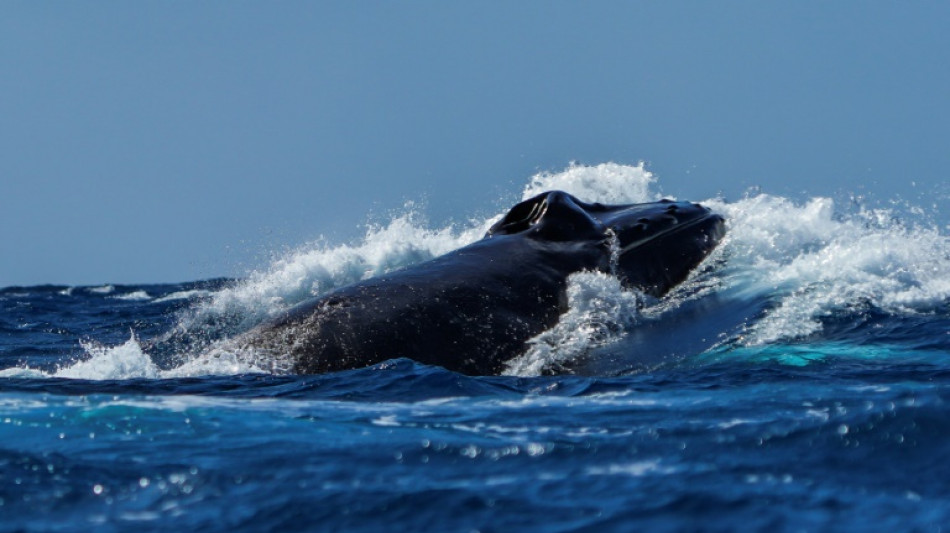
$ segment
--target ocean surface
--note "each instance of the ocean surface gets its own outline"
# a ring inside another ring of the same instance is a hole
[[[801,201],[752,192],[739,200],[695,198],[727,217],[728,236],[690,280],[659,301],[622,288],[610,275],[579,274],[569,284],[569,310],[555,327],[538,336],[503,376],[468,377],[402,358],[364,369],[314,376],[282,374],[260,358],[228,352],[226,341],[299,302],[342,285],[428,259],[480,238],[497,215],[441,228],[427,226],[424,214],[408,209],[353,243],[307,242],[245,277],[174,284],[0,287],[0,531],[942,531],[950,529],[950,239],[928,210],[898,203],[882,208],[818,197]],[[534,176],[524,188],[524,198],[547,189],[563,189],[586,201],[620,203],[657,200],[661,187],[643,167],[605,164]]]

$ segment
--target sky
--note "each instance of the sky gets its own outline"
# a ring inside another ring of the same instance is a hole
[[[270,256],[320,237],[339,242],[360,237],[366,226],[415,201],[435,225],[500,212],[536,172],[561,170],[571,163],[645,163],[665,192],[683,199],[736,198],[753,189],[791,197],[864,195],[877,201],[947,202],[950,152],[950,2],[622,1],[333,2],[159,1],[38,2],[13,0],[0,3],[0,287],[18,285],[176,282],[244,274],[267,263]]]

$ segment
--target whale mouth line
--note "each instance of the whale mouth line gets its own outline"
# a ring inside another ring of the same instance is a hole
[[[652,235],[620,247],[619,253],[624,254],[635,248],[645,245],[657,239],[684,231],[708,221],[713,218],[722,218],[721,215],[710,212],[702,216],[686,222],[678,223],[668,228],[662,230]]]

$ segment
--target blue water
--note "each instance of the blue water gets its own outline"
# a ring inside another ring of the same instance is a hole
[[[802,203],[761,195],[732,202],[706,201],[729,217],[730,233],[718,252],[679,290],[659,302],[626,292],[608,277],[580,277],[571,283],[571,310],[503,376],[467,377],[405,359],[336,374],[298,377],[267,369],[265,362],[227,351],[227,339],[301,300],[345,283],[428,258],[476,237],[487,220],[465,228],[424,229],[411,213],[368,231],[364,241],[343,245],[307,244],[244,278],[178,284],[15,287],[0,289],[0,531],[261,531],[265,530],[428,531],[943,531],[950,525],[950,246],[940,229],[876,210],[840,212],[825,198]],[[640,167],[578,167],[558,175],[537,177],[529,187],[557,187],[602,202],[625,184],[623,200],[654,199],[654,182]],[[567,367],[587,375],[544,375]]]

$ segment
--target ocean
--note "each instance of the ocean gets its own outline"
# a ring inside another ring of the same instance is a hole
[[[246,354],[229,353],[226,340],[309,298],[362,279],[427,260],[478,239],[498,215],[434,229],[411,207],[352,243],[307,242],[244,277],[169,284],[9,287],[0,289],[0,531],[944,531],[950,522],[950,239],[928,210],[895,202],[886,208],[824,198],[800,200],[753,192],[738,200],[693,198],[727,217],[728,236],[688,281],[660,300],[625,289],[611,276],[583,273],[570,279],[567,311],[556,326],[538,336],[501,376],[464,376],[402,358],[367,368],[322,375],[290,375]],[[625,203],[658,200],[660,183],[641,166],[605,164],[536,175],[524,186],[524,198],[549,189],[564,190],[586,201]]]

